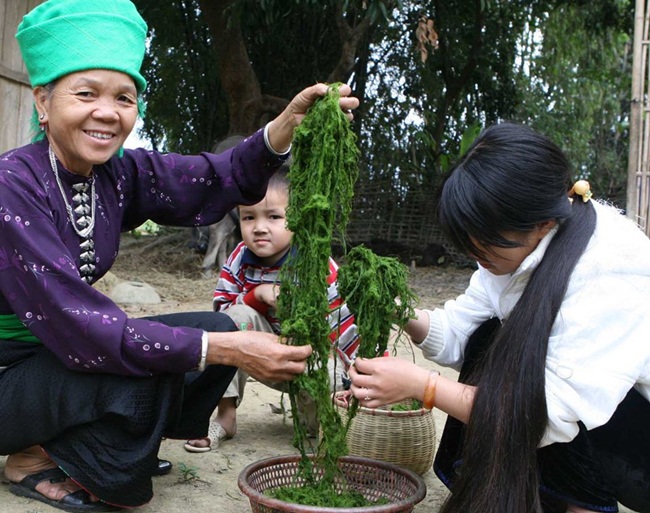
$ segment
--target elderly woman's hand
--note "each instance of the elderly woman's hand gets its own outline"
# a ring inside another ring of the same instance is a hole
[[[302,122],[308,109],[314,102],[317,98],[326,94],[328,90],[329,86],[322,83],[318,83],[303,90],[297,94],[281,114],[270,123],[268,127],[268,136],[271,147],[278,153],[283,153],[287,151],[293,138],[293,130]],[[350,96],[351,90],[348,85],[342,84],[338,90],[341,96],[339,103],[349,120],[353,120],[353,115],[351,111],[359,106],[359,100],[355,97]]]
[[[285,110],[292,116],[294,123],[294,128],[299,125],[304,117],[306,112],[318,97],[325,95],[329,89],[328,85],[320,83],[305,89],[295,96]],[[359,100],[355,97],[350,97],[351,90],[348,85],[342,84],[339,89],[341,97],[339,102],[342,109],[351,121],[353,117],[351,110],[356,109],[359,104]]]
[[[243,370],[258,380],[276,382],[290,380],[295,376],[304,372],[306,368],[306,360],[312,352],[312,346],[293,346],[280,343],[278,337],[274,334],[252,331],[238,331],[236,332],[215,332],[209,333],[209,342],[207,360],[207,364],[219,364],[235,366]]]

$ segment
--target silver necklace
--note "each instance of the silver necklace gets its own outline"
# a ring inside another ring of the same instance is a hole
[[[51,165],[61,195],[65,205],[69,219],[75,232],[82,238],[89,238],[92,234],[95,223],[95,178],[91,175],[90,182],[91,187],[90,200],[91,204],[90,208],[82,204],[74,210],[69,203],[59,176],[55,156],[51,146],[48,146],[48,152]],[[86,192],[87,184],[78,184],[78,186],[73,186],[79,195],[87,196]],[[79,214],[79,218],[75,218],[75,210]]]

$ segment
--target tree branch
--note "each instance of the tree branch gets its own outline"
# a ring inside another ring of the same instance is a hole
[[[219,74],[228,104],[230,122],[229,135],[240,133],[252,133],[261,126],[260,121],[262,110],[262,96],[260,83],[250,61],[241,29],[240,18],[234,10],[237,0],[199,0],[200,7],[210,31],[217,58],[219,69]]]
[[[343,8],[343,2],[337,2],[336,7],[336,21],[342,45],[341,54],[338,63],[329,75],[327,80],[329,83],[338,82],[347,82],[353,70],[358,49],[359,43],[368,30],[370,23],[369,15],[364,16],[359,23],[355,26],[350,25],[347,20]]]

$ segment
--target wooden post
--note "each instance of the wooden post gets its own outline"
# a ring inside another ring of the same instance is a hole
[[[626,212],[628,216],[642,227],[646,233],[650,235],[650,223],[648,219],[648,200],[646,196],[650,195],[648,172],[648,111],[644,93],[646,81],[646,73],[648,61],[648,17],[650,13],[650,0],[636,0],[633,51],[632,82],[630,116],[629,149]]]

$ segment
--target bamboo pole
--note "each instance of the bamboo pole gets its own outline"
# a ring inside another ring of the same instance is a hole
[[[643,98],[642,121],[642,130],[639,136],[639,144],[642,149],[641,156],[637,170],[636,195],[637,193],[637,222],[646,234],[650,235],[650,227],[648,206],[650,194],[649,182],[650,176],[650,123],[648,94],[650,91],[650,68],[649,64],[650,52],[650,0],[645,4],[641,59],[641,75],[642,79],[641,90],[645,89],[645,94]]]
[[[635,21],[633,49],[632,91],[631,92],[629,153],[626,214],[633,220],[650,236],[650,108],[648,102],[648,96],[650,92],[650,68],[648,60],[650,56],[650,42],[649,38],[650,22],[650,0],[636,0],[635,9]]]
[[[633,44],[633,56],[630,119],[629,148],[626,212],[629,218],[638,221],[638,195],[637,174],[639,170],[640,156],[642,151],[641,138],[642,132],[641,127],[643,102],[642,98],[643,90],[642,57],[645,10],[644,0],[636,0],[635,9],[635,18]]]

